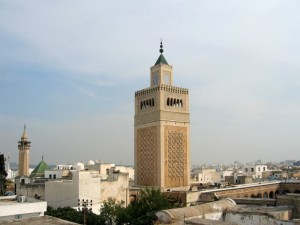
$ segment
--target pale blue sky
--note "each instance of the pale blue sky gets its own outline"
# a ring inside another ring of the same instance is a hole
[[[245,1],[241,0],[149,1],[28,1],[0,0],[0,152],[9,152],[12,161],[18,162],[17,142],[20,138],[25,122],[29,137],[32,142],[31,163],[38,163],[43,155],[47,163],[71,163],[99,159],[112,163],[133,164],[133,138],[134,92],[149,86],[150,68],[159,56],[159,41],[163,38],[165,59],[174,67],[174,82],[176,86],[190,88],[191,134],[191,159],[193,164],[241,161],[247,162],[259,159],[263,161],[280,161],[286,159],[300,159],[300,13],[300,2],[296,0],[259,0]]]

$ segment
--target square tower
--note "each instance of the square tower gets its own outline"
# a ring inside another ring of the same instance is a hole
[[[135,118],[134,131],[135,181],[137,186],[149,186],[158,187],[162,190],[173,189],[185,189],[189,187],[190,181],[190,167],[189,134],[190,119],[189,118],[189,94],[188,89],[177,87],[173,85],[173,68],[167,62],[163,55],[162,42],[161,44],[160,55],[154,66],[151,67],[150,78],[150,87],[135,92]]]

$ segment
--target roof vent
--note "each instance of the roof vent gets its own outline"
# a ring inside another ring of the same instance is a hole
[[[27,200],[26,196],[17,196],[17,202],[23,203],[27,201]]]

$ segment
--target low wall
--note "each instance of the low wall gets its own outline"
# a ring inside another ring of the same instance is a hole
[[[231,199],[223,199],[223,200],[207,203],[200,205],[181,208],[170,209],[168,210],[163,210],[156,213],[156,215],[161,223],[165,223],[165,224],[169,223],[173,221],[182,221],[186,219],[197,218],[209,219],[214,220],[218,220],[222,217],[223,213],[224,210],[229,209],[235,206],[237,204]]]

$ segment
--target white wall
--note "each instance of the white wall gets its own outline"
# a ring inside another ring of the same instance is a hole
[[[192,177],[196,177],[195,181],[197,182],[204,183],[220,183],[221,181],[221,173],[216,171],[215,169],[203,169],[199,170],[195,170],[193,173],[192,171]]]
[[[253,176],[253,178],[258,179],[256,178],[261,179],[262,177],[262,173],[266,171],[268,171],[267,166],[268,165],[256,165],[252,166],[245,166],[243,169],[244,173],[249,176]]]
[[[68,206],[73,207],[78,207],[78,199],[91,200],[93,201],[93,205],[92,209],[94,213],[99,213],[100,205],[100,177],[98,172],[86,171],[72,171],[73,176],[73,180],[68,180],[56,181],[52,180],[45,183],[45,199],[48,203],[48,205],[56,208],[59,207],[64,207]]]
[[[45,175],[44,175],[46,179],[61,179],[62,178],[62,174],[63,170],[47,170],[46,172],[45,170]],[[51,174],[51,178],[50,177]]]
[[[129,203],[129,196],[128,192],[129,182],[128,173],[119,173],[111,175],[109,180],[105,181],[101,181],[101,202],[107,201],[109,198],[113,198],[120,202],[124,201],[126,205]]]
[[[9,220],[19,218],[26,218],[34,216],[43,216],[45,211],[47,210],[47,202],[33,199],[27,198],[27,202],[22,203],[15,200],[13,201],[6,201],[7,204],[0,204],[0,221],[3,220]],[[15,198],[17,196],[8,196],[11,198]]]

